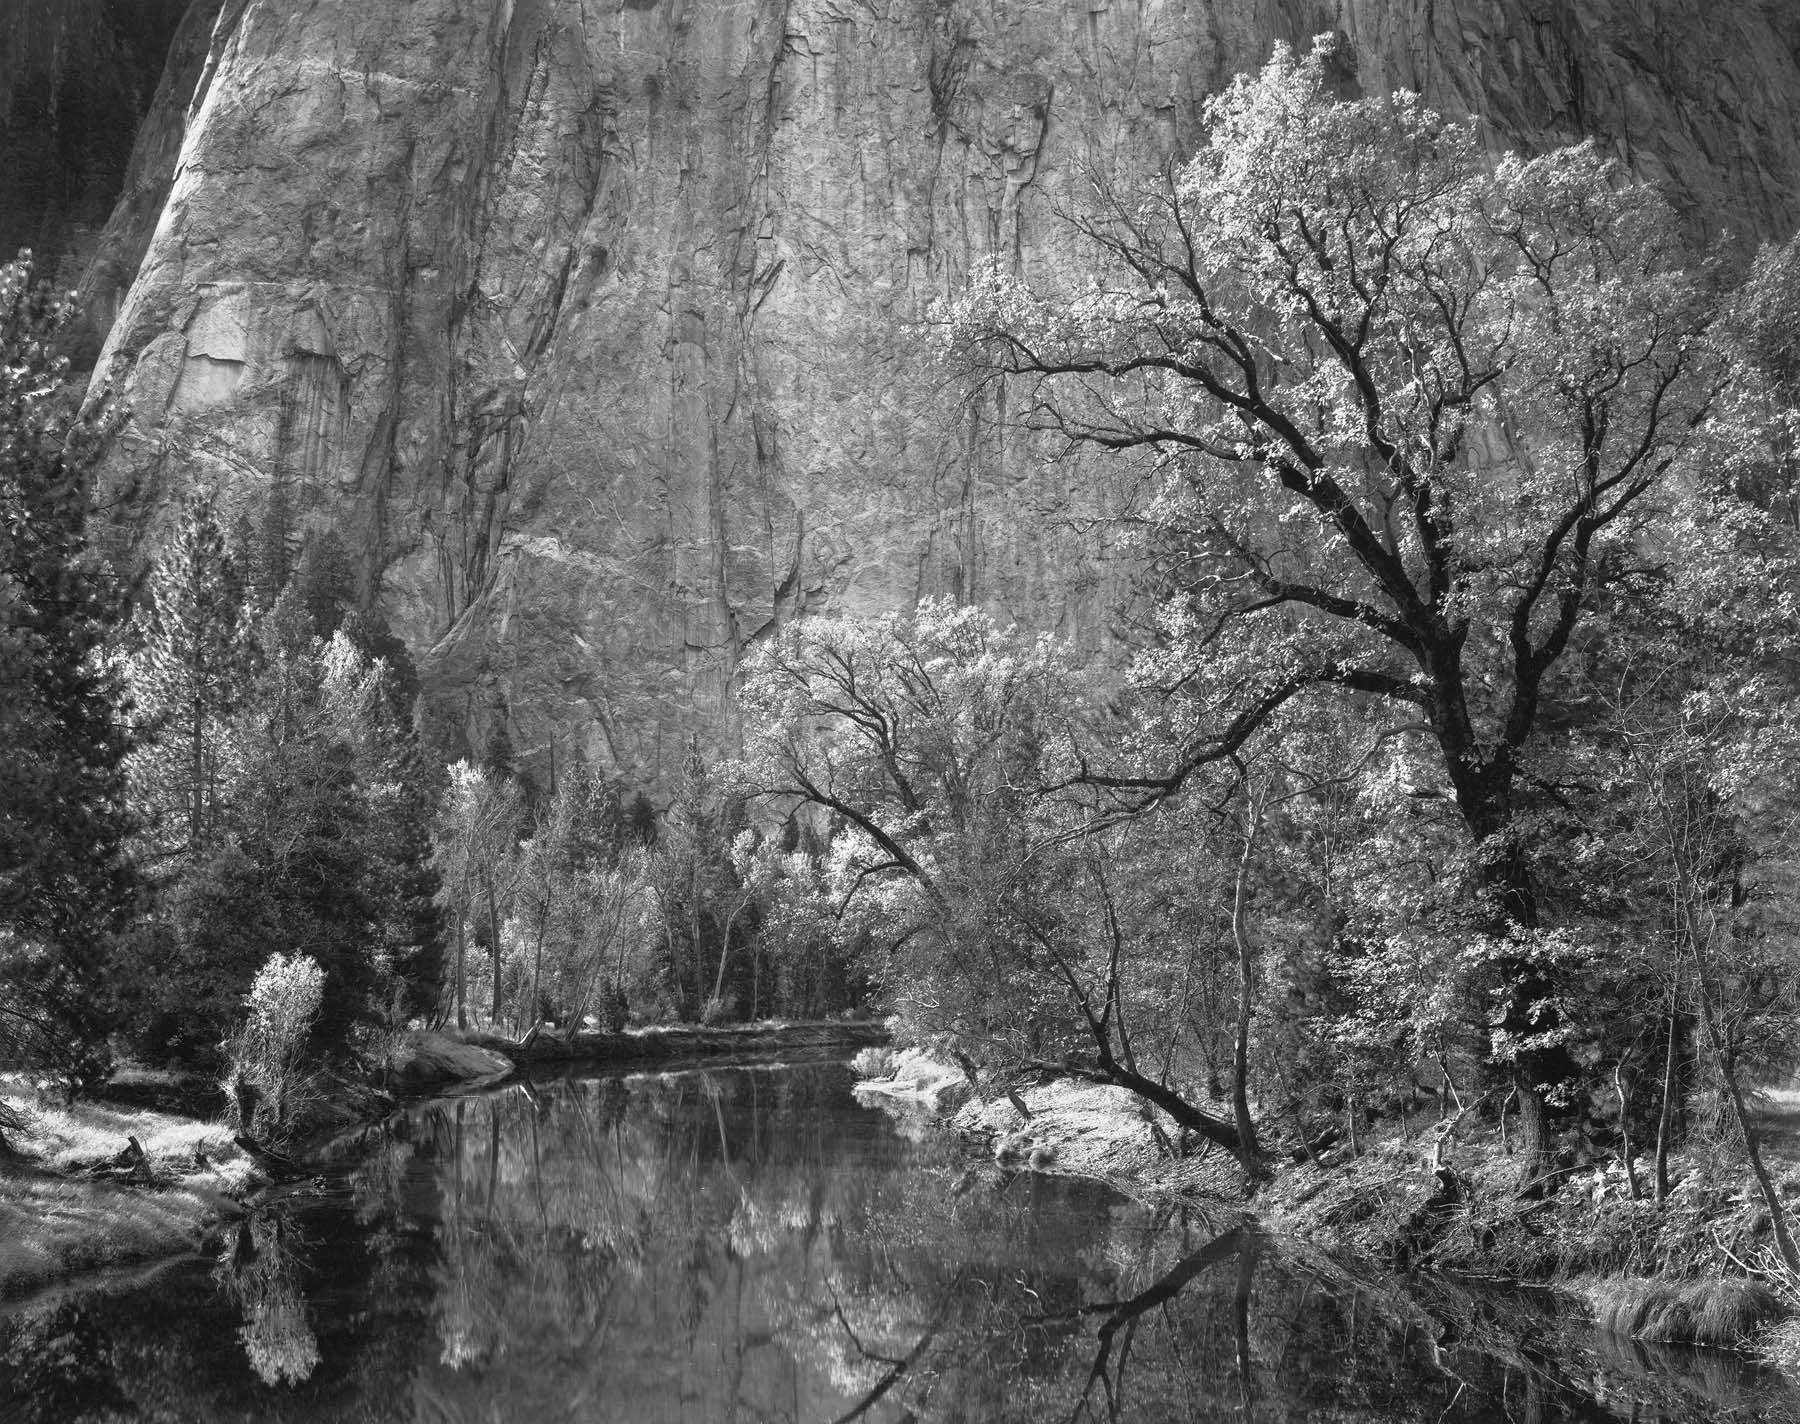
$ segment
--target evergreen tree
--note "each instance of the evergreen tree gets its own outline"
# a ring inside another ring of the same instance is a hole
[[[255,626],[251,675],[223,732],[232,754],[221,763],[216,819],[206,843],[178,859],[161,887],[159,917],[140,935],[139,1039],[147,1052],[190,1057],[214,1053],[236,1019],[254,974],[272,951],[310,956],[326,973],[314,1047],[331,1053],[353,1050],[362,1032],[421,1014],[435,1004],[441,987],[442,934],[426,837],[432,793],[409,718],[397,709],[389,668],[358,649],[345,626],[327,641],[317,636],[295,580]]]
[[[123,852],[126,821],[122,764],[127,745],[118,681],[100,655],[116,606],[111,581],[87,543],[88,461],[98,430],[75,413],[51,342],[73,312],[66,299],[31,281],[28,255],[0,269],[0,688],[0,944],[0,1041],[58,1065],[77,1085],[100,1073],[105,1063],[104,973],[113,936],[131,903],[134,882]]]
[[[211,490],[190,492],[171,540],[150,577],[148,610],[140,620],[141,641],[129,667],[142,743],[131,765],[134,794],[155,850],[192,858],[214,847],[224,830],[222,799],[233,719],[247,694],[253,672],[253,656],[239,566],[229,550]]]
[[[327,972],[317,1036],[320,1047],[335,1051],[352,1047],[358,1032],[424,1011],[436,998],[441,976],[441,927],[435,908],[436,883],[425,840],[430,792],[410,725],[394,716],[386,666],[365,656],[342,628],[327,641],[316,636],[292,586],[264,621],[263,648],[266,666],[244,724],[244,762],[241,786],[240,843],[260,874],[260,894],[271,910],[272,936],[263,947],[310,955]]]
[[[381,977],[384,1010],[400,1023],[432,1011],[443,987],[443,922],[437,900],[439,881],[431,861],[430,824],[436,800],[410,715],[412,702],[395,691],[403,675],[385,661],[371,656],[355,639],[361,616],[351,614],[323,650],[325,733],[349,748],[360,807],[364,813],[360,874],[374,917],[370,950]]]

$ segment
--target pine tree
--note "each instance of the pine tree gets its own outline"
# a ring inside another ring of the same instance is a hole
[[[325,732],[350,749],[359,805],[363,809],[360,878],[374,918],[368,950],[377,965],[382,1003],[378,1007],[401,1022],[427,1013],[437,1005],[443,982],[443,920],[437,901],[439,881],[431,860],[429,829],[435,806],[434,790],[425,768],[410,715],[412,702],[395,692],[400,676],[386,661],[372,656],[355,638],[360,615],[351,614],[323,649]]]
[[[151,576],[148,609],[140,621],[141,642],[129,669],[144,743],[132,761],[133,789],[155,848],[192,859],[217,845],[224,828],[222,801],[230,752],[231,724],[248,691],[253,673],[253,651],[244,604],[244,584],[217,515],[215,495],[198,489],[187,496],[177,528]]]
[[[117,609],[111,579],[87,544],[88,463],[99,429],[75,413],[51,341],[73,313],[67,299],[31,282],[28,254],[0,269],[0,690],[0,990],[0,1041],[59,1066],[77,1086],[97,1075],[105,1065],[105,969],[111,942],[132,901],[133,879],[122,849],[127,827],[122,764],[127,747],[118,682],[100,654]]]

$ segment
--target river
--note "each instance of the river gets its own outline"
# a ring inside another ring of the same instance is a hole
[[[563,1421],[740,1424],[1244,1421],[1800,1420],[1800,1397],[1784,1379],[1726,1353],[1644,1347],[1603,1335],[1545,1293],[1387,1275],[1246,1230],[1227,1210],[1139,1206],[1094,1183],[998,1171],[935,1131],[854,1099],[841,1063],[588,1076],[421,1104],[338,1148],[338,1167],[228,1231],[214,1252],[136,1276],[58,1292],[0,1313],[0,1420],[29,1424],[127,1420],[559,1424]]]

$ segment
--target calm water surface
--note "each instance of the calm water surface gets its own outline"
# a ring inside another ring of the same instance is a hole
[[[421,1106],[342,1149],[342,1165],[314,1188],[258,1212],[207,1256],[131,1281],[41,1298],[0,1315],[0,1421],[415,1421],[419,1424],[551,1424],[555,1421],[723,1422],[1190,1421],[1800,1420],[1800,1401],[1783,1381],[1722,1354],[1652,1350],[1608,1339],[1535,1294],[1487,1292],[1345,1268],[1195,1211],[1145,1210],[1089,1184],[976,1170],[951,1144],[853,1100],[841,1064],[576,1079]]]

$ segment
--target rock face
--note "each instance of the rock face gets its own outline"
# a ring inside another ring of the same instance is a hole
[[[140,556],[184,486],[206,480],[292,550],[311,532],[334,528],[350,549],[365,592],[416,650],[438,719],[476,746],[501,722],[527,764],[581,757],[644,784],[673,772],[692,734],[715,746],[733,735],[728,682],[742,652],[778,620],[821,608],[871,610],[950,593],[1098,647],[1122,576],[1079,530],[1106,501],[1101,473],[1008,429],[1016,392],[966,399],[944,387],[927,351],[932,314],[975,264],[996,253],[1036,277],[1079,281],[1084,257],[1057,212],[1081,205],[1091,173],[1129,178],[1192,144],[1204,97],[1281,42],[1342,29],[1347,88],[1417,87],[1442,109],[1487,114],[1504,141],[1534,144],[1590,132],[1669,185],[1696,222],[1785,237],[1800,201],[1800,15],[1753,0],[1336,0],[408,0],[199,0],[134,163],[132,190],[109,232],[98,295],[142,258],[100,362],[133,411],[105,471],[125,510],[121,547]]]
[[[136,129],[150,103],[173,35],[190,0],[0,0],[0,256],[9,260],[23,246],[34,250],[41,274],[72,283],[92,254],[94,241],[119,196]]]

